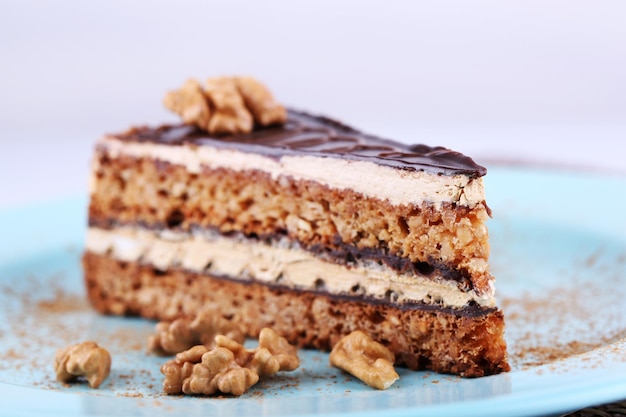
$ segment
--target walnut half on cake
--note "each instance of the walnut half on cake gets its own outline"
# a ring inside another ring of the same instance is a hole
[[[97,144],[94,155],[86,248],[83,261],[89,298],[101,313],[138,315],[161,320],[193,315],[208,305],[256,338],[263,327],[270,327],[296,345],[330,350],[343,336],[360,329],[392,350],[397,365],[474,377],[508,371],[503,316],[495,302],[493,280],[488,268],[489,242],[485,221],[490,217],[481,180],[487,171],[468,157],[445,148],[402,144],[368,135],[330,119],[281,108],[260,83],[240,78],[210,79],[205,86],[193,81],[169,95],[166,104],[184,117],[185,124],[135,128],[120,134],[105,135]]]

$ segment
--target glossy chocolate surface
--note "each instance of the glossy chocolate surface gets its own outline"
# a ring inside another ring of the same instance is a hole
[[[475,163],[471,158],[460,153],[439,146],[435,147],[424,145],[408,145],[384,139],[361,132],[334,120],[293,110],[288,110],[288,120],[284,125],[257,129],[248,134],[213,136],[193,126],[185,125],[167,125],[154,128],[148,127],[135,128],[122,134],[114,136],[123,141],[146,142],[173,145],[211,146],[221,148],[229,148],[268,156],[279,159],[286,155],[307,155],[368,161],[381,165],[412,171],[422,171],[442,175],[464,175],[474,178],[486,175],[486,168]]]

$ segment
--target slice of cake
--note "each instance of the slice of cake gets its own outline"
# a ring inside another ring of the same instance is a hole
[[[355,330],[362,330],[394,352],[397,365],[474,377],[508,371],[503,316],[495,304],[493,279],[488,268],[489,242],[485,222],[489,217],[481,179],[487,171],[465,155],[440,147],[410,146],[368,135],[330,119],[281,108],[263,86],[249,78],[211,79],[203,86],[193,80],[166,97],[166,105],[181,115],[186,124],[134,128],[124,133],[107,135],[97,143],[93,164],[87,240],[83,260],[88,297],[101,313],[136,315],[161,320],[193,315],[207,307],[246,330],[248,335],[256,338],[263,327],[271,327],[296,345],[329,350],[338,340]]]

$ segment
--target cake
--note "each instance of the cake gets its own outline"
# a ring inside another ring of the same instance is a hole
[[[397,365],[473,377],[508,371],[503,315],[494,298],[494,279],[488,268],[489,244],[486,224],[491,212],[485,201],[483,180],[487,170],[465,155],[445,148],[404,144],[366,134],[334,120],[279,106],[265,87],[251,79],[230,77],[208,80],[204,86],[194,80],[166,96],[166,106],[180,114],[184,122],[153,127],[143,126],[102,137],[95,147],[90,188],[89,219],[83,263],[87,293],[92,304],[100,313],[170,320],[209,309],[240,326],[249,337],[257,337],[261,329],[269,326],[297,346],[329,350],[345,335],[360,329],[393,351]]]

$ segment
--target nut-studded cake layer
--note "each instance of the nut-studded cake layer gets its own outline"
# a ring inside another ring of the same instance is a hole
[[[214,305],[224,317],[244,327],[249,336],[256,337],[263,327],[271,327],[295,344],[328,350],[344,336],[357,329],[365,330],[371,337],[384,343],[396,356],[396,363],[414,369],[425,369],[474,377],[509,371],[503,337],[504,322],[499,310],[459,310],[455,312],[438,309],[400,308],[389,305],[334,298],[314,292],[287,291],[255,283],[240,283],[175,269],[164,272],[136,263],[127,263],[87,252],[83,258],[88,295],[95,306],[101,313],[135,315],[158,319],[168,319],[195,314],[206,305]]]
[[[223,168],[203,169],[198,173],[190,173],[185,167],[144,158],[137,158],[120,155],[112,159],[104,151],[96,156],[94,176],[95,185],[89,209],[90,225],[106,228],[113,224],[132,225],[138,224],[149,227],[167,227],[177,230],[188,230],[194,227],[216,229],[225,234],[239,232],[249,236],[285,235],[307,248],[325,248],[329,251],[344,250],[346,245],[362,250],[371,249],[386,255],[409,259],[412,263],[427,263],[433,267],[456,271],[454,279],[468,281],[468,287],[482,293],[492,292],[487,264],[489,251],[488,236],[484,221],[489,217],[485,204],[477,204],[472,208],[444,202],[439,209],[428,203],[396,205],[346,189],[338,190],[319,183],[285,177],[272,178],[269,174],[256,170],[236,171]]]

